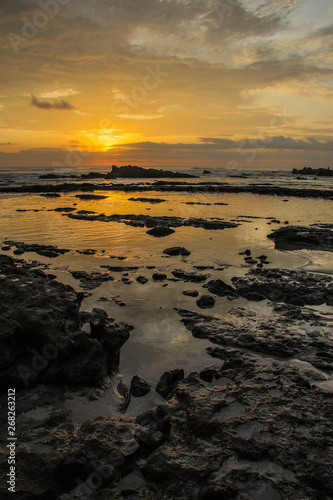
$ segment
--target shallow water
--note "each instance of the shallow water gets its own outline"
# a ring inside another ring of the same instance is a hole
[[[169,279],[173,277],[171,273],[176,268],[208,274],[211,279],[220,278],[229,283],[232,277],[244,275],[249,269],[239,252],[250,248],[253,256],[267,255],[271,267],[303,268],[307,270],[333,274],[333,253],[316,251],[282,251],[274,249],[274,244],[266,235],[287,221],[291,224],[306,225],[318,222],[330,224],[333,204],[332,200],[288,198],[247,194],[209,194],[136,192],[94,192],[105,195],[107,199],[95,201],[83,201],[76,198],[76,193],[62,194],[60,198],[51,199],[35,195],[1,195],[0,241],[13,240],[29,243],[50,244],[63,248],[69,248],[70,252],[53,259],[26,252],[22,258],[48,264],[52,273],[56,274],[59,280],[81,290],[80,283],[68,271],[79,270],[105,272],[100,265],[125,266],[141,266],[137,271],[128,271],[128,276],[133,282],[129,285],[122,282],[123,272],[111,272],[115,280],[104,283],[83,300],[82,309],[102,308],[118,322],[124,321],[134,326],[130,339],[122,348],[120,370],[127,384],[136,373],[154,384],[163,372],[175,368],[184,368],[185,374],[216,362],[204,350],[211,344],[205,340],[194,339],[181,322],[174,308],[179,307],[218,316],[224,314],[232,306],[248,307],[256,311],[271,312],[267,302],[255,303],[241,299],[231,302],[225,297],[217,298],[214,308],[203,311],[197,307],[195,298],[184,296],[181,292],[185,289],[197,289],[200,295],[205,292],[201,284],[169,281],[155,282],[150,278],[156,270],[165,272]],[[146,234],[147,228],[138,228],[115,222],[84,221],[71,219],[61,213],[52,211],[57,207],[73,207],[78,210],[92,210],[99,214],[146,214],[152,216],[166,216],[214,218],[240,222],[238,227],[219,230],[206,230],[202,228],[186,227],[175,228],[175,233],[164,238],[155,238]],[[161,252],[170,246],[184,246],[192,252],[188,257],[168,257]],[[164,198],[165,202],[157,204],[128,201],[133,197]],[[83,255],[76,252],[88,248],[98,250],[95,255]],[[150,279],[144,286],[135,280],[140,274]],[[193,266],[213,266],[215,269],[197,270]],[[127,305],[121,308],[114,300],[122,301]],[[185,204],[187,202],[208,203],[213,205]],[[275,217],[281,223],[272,223],[270,219]],[[218,206],[213,204],[222,202],[228,205]],[[108,301],[99,301],[99,297],[106,297]],[[127,257],[121,261],[115,257]],[[152,270],[146,266],[156,266]],[[13,248],[7,254],[12,255]]]

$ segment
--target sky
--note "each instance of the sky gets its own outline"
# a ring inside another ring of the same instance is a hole
[[[333,0],[176,0],[0,0],[0,168],[27,167],[74,168],[134,164],[149,167],[222,167],[236,169],[333,167],[333,64]]]

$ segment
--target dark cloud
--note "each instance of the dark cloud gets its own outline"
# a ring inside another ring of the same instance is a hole
[[[32,95],[31,96],[31,100],[30,105],[34,106],[41,109],[47,109],[68,110],[72,110],[76,108],[68,102],[64,100],[60,100],[52,102],[44,101],[40,101],[36,96]]]
[[[210,138],[205,137],[199,138],[200,143],[179,143],[175,144],[167,143],[158,143],[147,141],[128,144],[122,144],[114,145],[112,149],[117,148],[131,148],[141,150],[162,150],[166,151],[175,150],[220,150],[239,149],[243,150],[256,148],[261,149],[305,150],[326,151],[333,151],[333,140],[319,141],[311,136],[306,139],[294,139],[290,137],[276,136],[268,137],[264,139],[249,138],[242,141],[237,141],[224,138]]]

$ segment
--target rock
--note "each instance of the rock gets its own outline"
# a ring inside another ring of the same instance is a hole
[[[5,245],[1,247],[1,250],[6,251],[10,250],[11,248],[11,246],[9,245]]]
[[[198,176],[183,173],[176,172],[154,169],[148,169],[136,166],[129,165],[120,167],[113,165],[112,168],[112,174],[117,178],[121,177],[124,178],[194,178]]]
[[[211,295],[202,295],[196,302],[197,306],[202,309],[210,308],[214,307],[216,301],[215,300]]]
[[[164,250],[163,249],[163,253],[172,256],[179,256],[177,255],[187,256],[191,254],[191,252],[185,248],[183,247],[171,247]]]
[[[79,195],[75,195],[75,197],[80,199],[81,200],[100,200],[105,199],[108,197],[103,195],[89,194],[77,194]]]
[[[99,287],[103,283],[109,281],[114,281],[114,278],[110,274],[106,273],[91,272],[90,274],[85,271],[70,271],[70,272],[74,278],[79,280],[81,287],[85,290],[91,290]],[[106,267],[108,266],[103,266]]]
[[[155,237],[164,237],[169,235],[175,232],[174,230],[168,227],[164,226],[156,226],[151,229],[147,231],[147,234],[151,235]]]
[[[178,382],[184,379],[184,369],[174,369],[164,373],[160,379],[156,387],[156,391],[165,399],[168,397],[175,388],[177,386]]]
[[[184,295],[194,297],[198,297],[199,293],[197,290],[189,289],[191,290],[183,290],[182,293]]]
[[[212,174],[212,171],[205,169],[205,171],[204,169],[202,173],[205,175]]]
[[[292,170],[292,174],[295,175],[313,175],[325,177],[332,177],[333,175],[333,171],[328,168],[324,168],[314,169],[310,167],[304,167],[303,169],[299,169],[299,170],[295,168]]]
[[[101,384],[107,374],[116,373],[118,369],[120,347],[128,339],[130,327],[122,324],[116,325],[103,310],[94,310],[91,316],[90,334],[84,333],[79,312],[83,294],[77,294],[71,287],[50,279],[40,270],[25,270],[16,266],[12,260],[0,258],[0,311],[2,328],[0,336],[0,341],[3,345],[0,378],[0,390],[5,390],[11,383],[18,391],[25,387],[32,386],[38,382],[57,384],[66,384],[70,386],[95,385]]]
[[[235,296],[237,295],[235,289],[221,280],[219,279],[215,279],[217,280],[212,280],[207,283],[207,284],[203,285],[203,287],[208,289],[210,293],[212,293],[221,297],[231,295],[231,296]]]
[[[200,274],[192,272],[187,272],[180,269],[175,269],[177,270],[172,271],[173,276],[180,279],[184,281],[197,282],[205,281],[207,279],[208,275]]]
[[[327,251],[333,251],[333,232],[331,227],[321,227],[318,225],[311,227],[289,225],[288,227],[281,227],[275,230],[270,234],[267,237],[275,241],[275,248],[285,250],[301,249],[306,248]]]
[[[61,196],[60,194],[56,193],[41,193],[40,196],[51,198],[57,198]]]
[[[55,212],[63,212],[67,213],[72,212],[76,210],[74,207],[59,207],[54,209]]]
[[[165,199],[157,198],[141,198],[143,197],[133,198],[134,197],[130,198],[129,197],[128,201],[136,201],[144,203],[149,203],[153,204],[165,202],[167,201]]]
[[[147,278],[143,276],[139,276],[136,278],[136,282],[137,281],[142,284],[144,284],[148,282],[149,281],[148,278]]]
[[[200,378],[205,381],[211,383],[214,377],[219,374],[219,370],[216,366],[211,365],[204,367],[204,368],[199,374]]]
[[[161,281],[166,279],[167,277],[167,275],[162,273],[155,273],[152,275],[152,279],[156,281]]]
[[[25,252],[33,252],[46,257],[54,258],[58,256],[69,252],[70,250],[66,249],[62,249],[52,245],[29,244],[22,242],[18,242],[10,240],[6,243],[10,244],[11,246],[15,246],[16,248],[13,253],[17,255],[23,254]]]
[[[231,278],[236,291],[239,295],[250,300],[260,300],[267,299],[276,302],[295,303],[295,299],[303,301],[298,303],[314,305],[319,305],[324,303],[329,304],[333,298],[333,291],[331,287],[333,280],[330,276],[311,273],[302,271],[272,268],[268,269],[257,268],[251,270],[246,276]]]
[[[143,379],[136,375],[132,378],[130,390],[131,395],[135,397],[141,397],[145,395],[149,392],[150,392],[151,388],[150,384]]]

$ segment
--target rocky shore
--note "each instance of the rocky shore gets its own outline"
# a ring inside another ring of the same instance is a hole
[[[325,276],[283,269],[253,268],[245,277],[235,277],[230,286],[221,280],[211,280],[202,286],[211,294],[202,297],[245,297],[250,301],[269,299],[270,313],[253,312],[250,308],[234,307],[222,318],[178,308],[181,320],[194,337],[209,340],[213,345],[207,349],[212,358],[212,364],[186,376],[180,366],[162,375],[155,388],[139,377],[134,377],[129,389],[118,378],[120,348],[129,337],[131,325],[117,323],[98,307],[87,313],[79,308],[84,295],[56,281],[54,276],[16,263],[3,254],[0,258],[1,372],[0,421],[6,429],[7,387],[16,387],[17,434],[17,469],[16,496],[21,499],[46,498],[59,500],[92,499],[172,500],[177,499],[207,500],[225,498],[239,500],[253,499],[282,500],[287,498],[325,500],[333,499],[333,439],[332,424],[333,364],[332,313],[319,311],[303,305],[325,303],[332,305],[332,278]],[[141,398],[154,392],[161,402],[129,417],[126,413],[130,398]],[[195,282],[201,287],[209,275],[174,269],[173,276],[183,281]],[[0,448],[0,484],[6,485],[8,451],[4,443]],[[182,247],[166,248],[166,255],[188,255],[189,251]],[[82,271],[74,277],[89,284],[91,276]],[[100,273],[94,280],[110,279],[109,273]],[[11,498],[12,493],[3,488],[2,499]],[[197,297],[196,290],[183,290],[186,295]]]
[[[216,193],[250,193],[260,195],[306,198],[320,198],[332,200],[333,196],[332,191],[324,189],[304,188],[297,188],[281,186],[253,184],[245,185],[228,184],[223,182],[201,182],[197,183],[173,181],[157,181],[153,183],[142,183],[125,184],[120,182],[114,183],[92,184],[94,183],[83,183],[77,182],[58,184],[38,184],[19,186],[13,186],[9,185],[0,187],[0,193],[34,193],[39,194],[48,193],[49,196],[55,193],[85,192],[102,191],[149,192],[205,193],[209,194]]]

